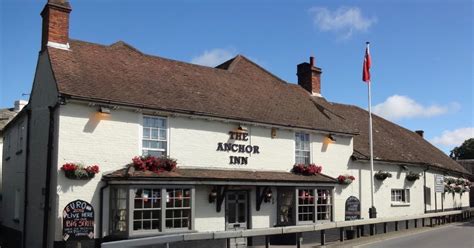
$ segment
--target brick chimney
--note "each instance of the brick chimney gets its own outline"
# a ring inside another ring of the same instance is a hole
[[[309,63],[305,62],[297,65],[297,70],[298,84],[310,93],[317,96],[321,96],[321,75],[322,71],[321,68],[315,67],[315,59],[311,55]]]
[[[41,48],[42,52],[47,46],[64,49],[69,49],[69,14],[72,10],[68,0],[49,0],[41,13],[43,19],[42,26],[42,43]]]

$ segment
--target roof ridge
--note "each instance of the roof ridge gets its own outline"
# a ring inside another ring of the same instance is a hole
[[[213,67],[195,64],[189,62],[181,61],[169,58],[163,57],[157,55],[149,54],[143,52],[126,42],[121,40],[119,40],[109,45],[80,40],[76,39],[70,39],[70,41],[71,41],[93,45],[103,47],[105,48],[116,47],[119,45],[123,44],[123,46],[134,51],[135,51],[143,56],[161,59],[178,63],[183,64],[209,69],[213,69],[217,71],[227,71]]]
[[[239,54],[235,57],[239,59],[236,61],[235,61],[228,67],[232,67],[234,63],[236,64],[240,61],[238,60],[243,60],[242,59],[250,63],[255,66],[259,69],[263,71],[265,73],[269,75],[282,83],[287,84],[288,84],[288,82],[284,80],[267,70],[261,66],[243,55]]]

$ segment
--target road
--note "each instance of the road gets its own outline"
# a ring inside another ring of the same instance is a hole
[[[406,248],[414,247],[419,248],[474,248],[474,221],[466,223],[460,223],[446,226],[432,230],[414,234],[410,234],[402,236],[374,242],[358,246],[356,247],[365,248],[379,247],[388,248],[397,248],[401,247]]]

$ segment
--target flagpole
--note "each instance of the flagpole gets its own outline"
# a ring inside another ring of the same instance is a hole
[[[376,210],[374,200],[374,174],[373,153],[373,133],[372,128],[373,130],[372,121],[371,100],[371,81],[369,78],[368,85],[368,99],[369,121],[369,135],[370,157],[370,172],[371,194],[371,207],[369,210],[369,218],[376,218]],[[369,42],[366,42],[367,47],[367,51],[369,48]]]

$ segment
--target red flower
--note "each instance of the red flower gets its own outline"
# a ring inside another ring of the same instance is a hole
[[[166,157],[162,157],[158,158],[153,156],[137,156],[132,159],[132,165],[138,170],[143,171],[147,170],[152,171],[156,173],[159,173],[163,171],[171,171],[175,170],[176,166],[177,165],[176,160]]]
[[[74,171],[79,167],[73,163],[67,163],[65,164],[60,168],[64,171]]]
[[[313,164],[306,165],[304,164],[295,164],[293,167],[292,171],[297,174],[308,175],[315,175],[321,173],[322,169],[322,166],[320,166]]]
[[[99,172],[99,168],[98,165],[91,165],[93,166],[89,166],[84,169],[90,174],[97,174]]]

